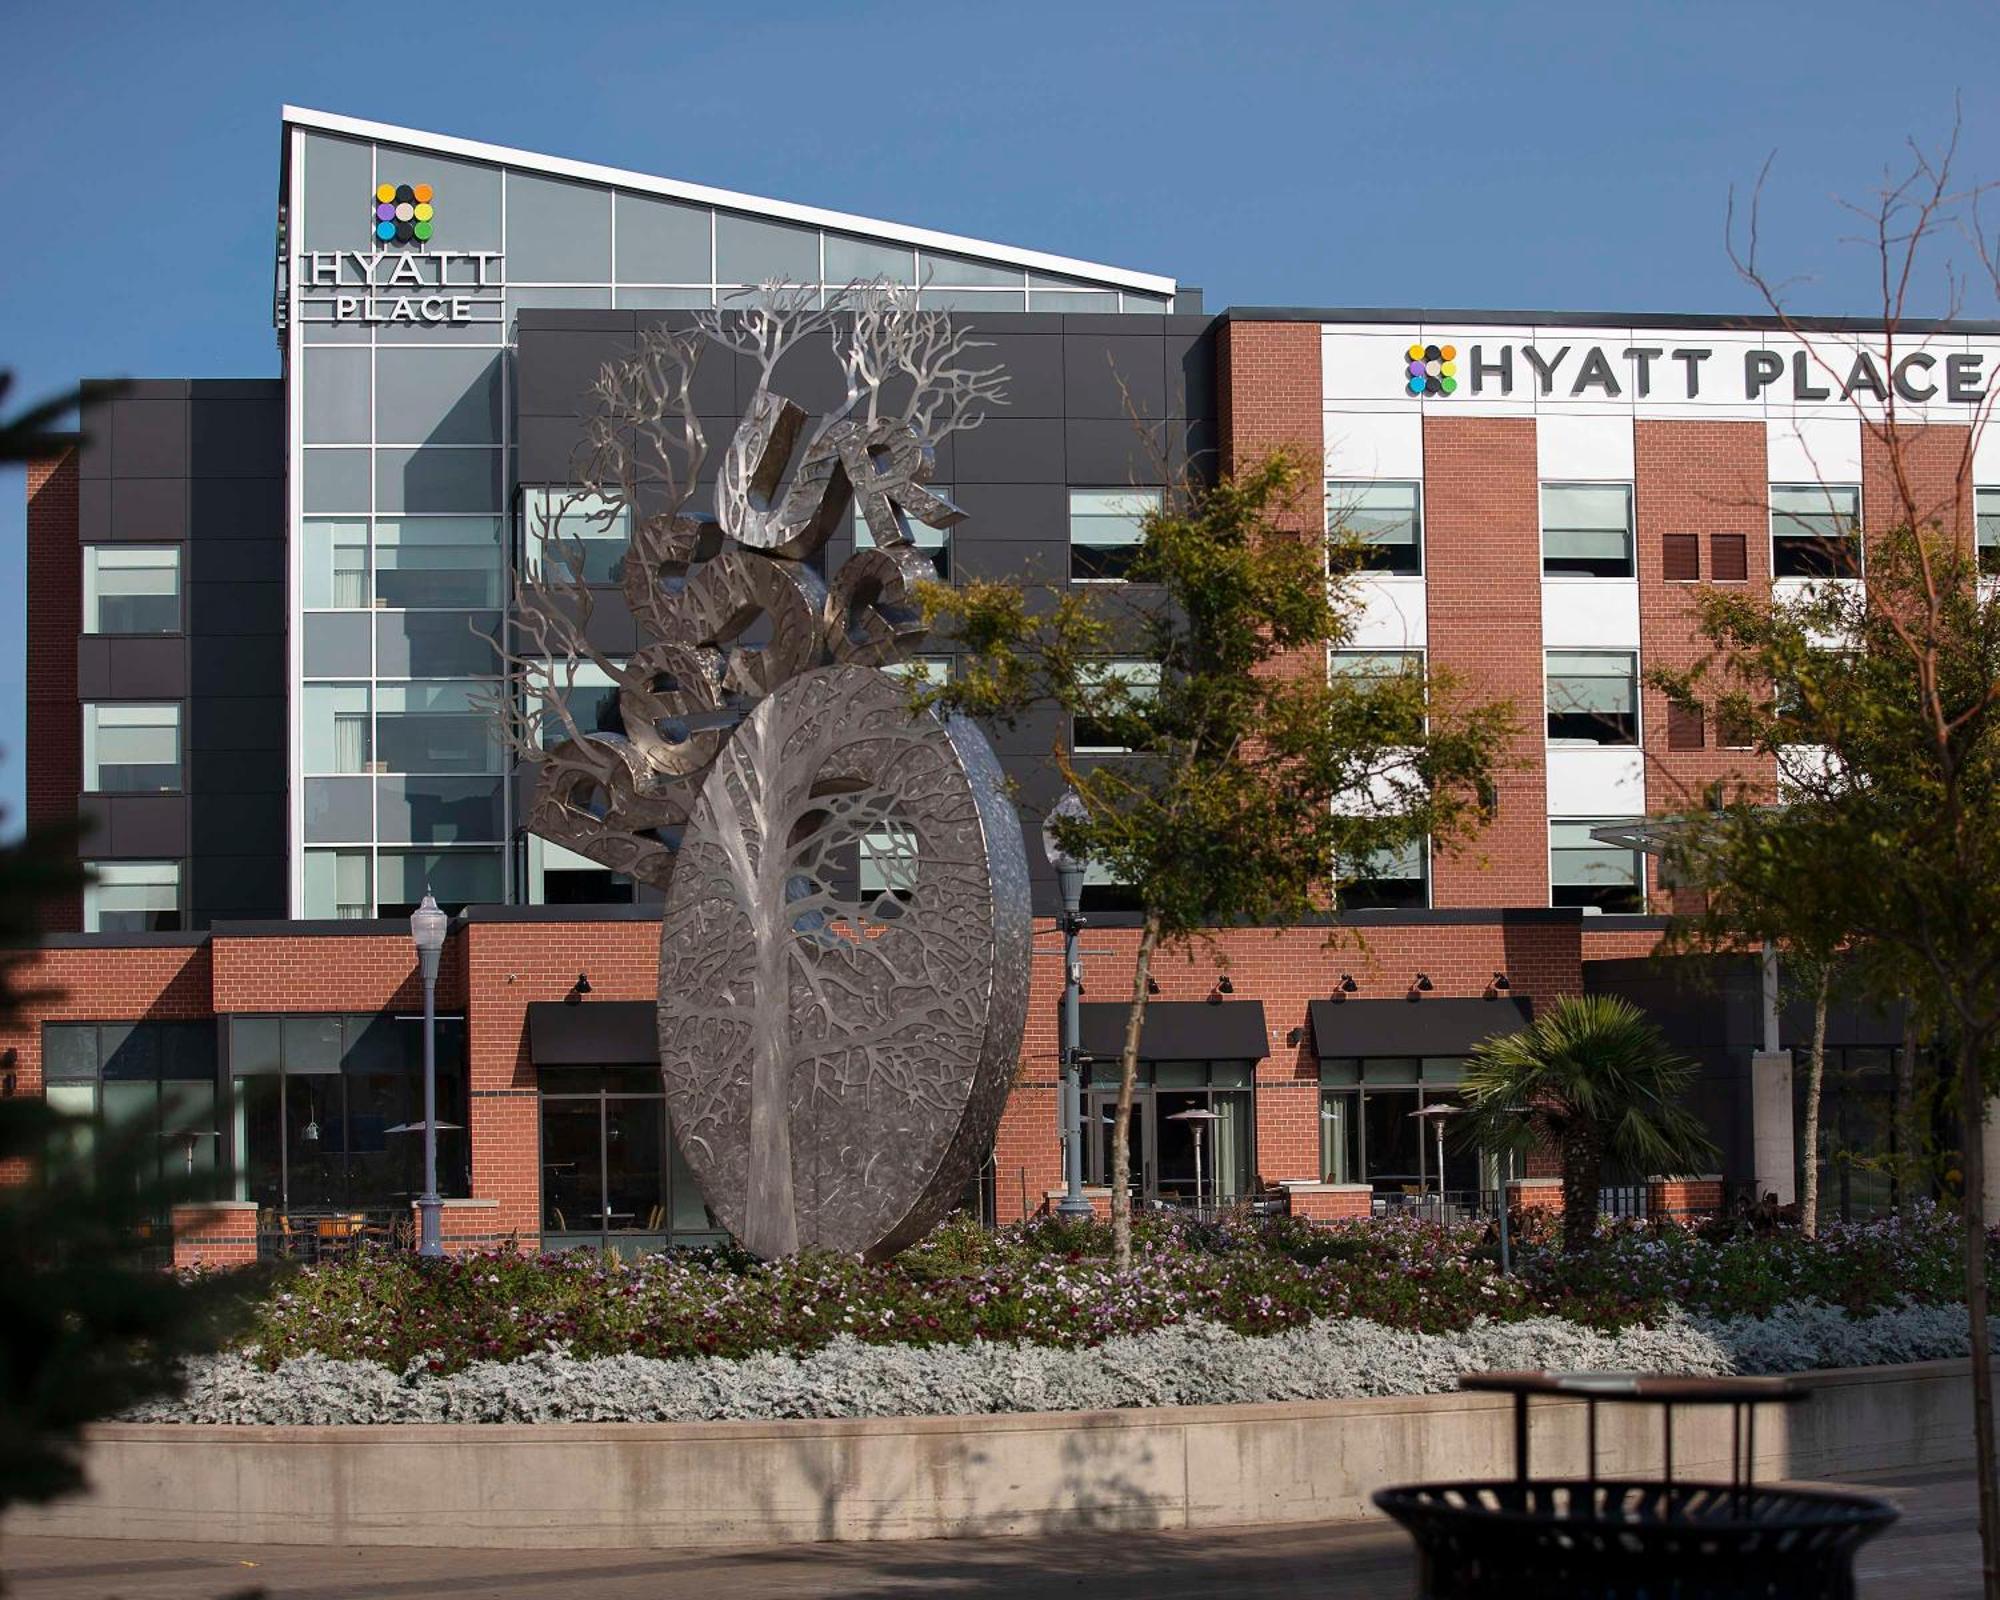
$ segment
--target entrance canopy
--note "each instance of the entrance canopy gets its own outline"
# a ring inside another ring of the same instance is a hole
[[[1532,1020],[1532,1003],[1504,995],[1493,999],[1460,999],[1312,1001],[1308,1010],[1319,1057],[1409,1057],[1466,1055],[1482,1040],[1520,1030]]]
[[[1147,1060],[1261,1060],[1270,1054],[1262,1001],[1237,1000],[1217,1002],[1151,1001],[1145,1010],[1140,1043],[1140,1058]],[[1117,1061],[1122,1055],[1129,1008],[1119,1001],[1081,1004],[1081,1049],[1087,1058]]]
[[[527,1009],[530,1056],[537,1067],[598,1067],[632,1065],[658,1066],[658,1009],[652,1001],[584,1001],[574,1004],[558,1001],[530,1003]]]

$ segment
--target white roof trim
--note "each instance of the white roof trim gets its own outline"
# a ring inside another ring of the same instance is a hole
[[[281,113],[286,124],[347,136],[433,149],[442,155],[453,155],[838,231],[870,235],[926,249],[984,258],[1042,272],[1086,279],[1150,295],[1173,296],[1177,287],[1175,279],[845,213],[764,198],[614,168],[288,105]]]

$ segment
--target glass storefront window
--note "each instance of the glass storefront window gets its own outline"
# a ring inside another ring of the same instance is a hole
[[[541,1088],[542,1224],[546,1249],[592,1244],[635,1250],[663,1248],[673,1238],[713,1239],[720,1231],[672,1140],[658,1073],[649,1069],[564,1069],[546,1073]]]
[[[1377,1191],[1378,1203],[1399,1204],[1439,1189],[1437,1137],[1433,1120],[1415,1114],[1424,1107],[1462,1104],[1457,1086],[1464,1071],[1463,1057],[1432,1058],[1328,1058],[1321,1061],[1321,1176],[1326,1183],[1368,1183]],[[1461,1148],[1446,1118],[1442,1186],[1451,1195],[1484,1189],[1479,1152]]]
[[[217,1060],[214,1024],[134,1022],[42,1025],[45,1091],[52,1108],[87,1119],[51,1158],[86,1160],[114,1138],[150,1166],[153,1181],[192,1184],[197,1195],[211,1192],[218,1165],[220,1133],[216,1112]]]
[[[1253,1064],[1239,1061],[1162,1060],[1142,1063],[1129,1132],[1132,1182],[1138,1198],[1187,1205],[1197,1204],[1197,1145],[1200,1150],[1199,1205],[1228,1204],[1247,1195],[1255,1182]],[[1117,1091],[1117,1063],[1093,1063],[1085,1117],[1089,1182],[1109,1183]]]

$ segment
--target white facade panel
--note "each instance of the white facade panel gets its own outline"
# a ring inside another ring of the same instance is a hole
[[[1551,746],[1547,751],[1547,804],[1549,817],[1614,818],[1645,814],[1644,754],[1635,747],[1587,747]]]
[[[1637,651],[1640,647],[1639,596],[1635,579],[1545,578],[1542,588],[1542,644],[1545,649],[1616,649]]]
[[[1635,477],[1632,417],[1627,412],[1553,413],[1544,411],[1537,416],[1538,473],[1543,481],[1594,480],[1629,482]]]
[[[1398,401],[1409,402],[1404,375],[1409,345],[1422,342],[1420,332],[1379,327],[1355,329],[1323,328],[1321,361],[1323,398],[1329,407],[1355,402],[1366,402],[1386,408]]]
[[[1380,409],[1337,408],[1329,404],[1324,417],[1324,444],[1328,479],[1372,480],[1377,479],[1420,480],[1423,472],[1422,415],[1415,407]]]
[[[1352,590],[1362,601],[1354,620],[1354,633],[1344,644],[1351,649],[1392,650],[1423,649],[1427,644],[1426,586],[1424,578],[1367,574],[1353,579]]]
[[[1789,413],[1771,416],[1767,422],[1768,481],[1775,483],[1856,484],[1862,480],[1862,428],[1858,416],[1795,416]]]

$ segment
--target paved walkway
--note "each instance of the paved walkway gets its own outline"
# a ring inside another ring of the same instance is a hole
[[[1413,1562],[1401,1531],[1380,1523],[1286,1525],[1249,1530],[1083,1535],[1055,1538],[793,1546],[759,1550],[659,1551],[350,1550],[313,1547],[247,1547],[19,1538],[0,1544],[9,1600],[220,1600],[255,1592],[277,1600],[389,1600],[441,1594],[535,1600],[587,1595],[592,1600],[793,1600],[831,1595],[866,1600],[931,1596],[944,1600],[1045,1600],[1065,1595],[1104,1600],[1303,1600],[1399,1600],[1413,1591]],[[1904,1518],[1864,1553],[1860,1566],[1863,1600],[1956,1600],[1977,1595],[1977,1535],[1970,1473],[1875,1475],[1847,1482],[1898,1503]]]

